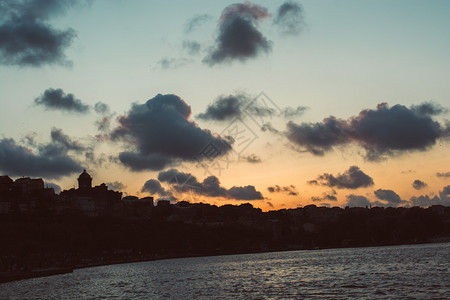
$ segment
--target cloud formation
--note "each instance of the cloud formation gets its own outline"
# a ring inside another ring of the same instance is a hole
[[[260,163],[262,162],[261,158],[255,154],[250,154],[246,156],[240,156],[240,159],[253,164]]]
[[[35,99],[34,101],[36,105],[41,105],[50,110],[59,110],[67,112],[86,113],[89,111],[89,106],[81,102],[81,100],[75,98],[73,94],[70,93],[66,95],[62,89],[54,89],[50,88],[50,89],[45,90],[43,94]]]
[[[449,128],[432,119],[431,116],[439,109],[435,107],[431,109],[429,104],[418,106],[410,109],[402,105],[396,105],[390,108],[386,103],[382,103],[374,110],[369,109],[361,111],[358,115],[347,120],[343,120],[330,116],[320,123],[303,123],[299,125],[293,122],[287,124],[286,136],[292,143],[315,155],[323,155],[328,151],[332,150],[335,146],[352,143],[356,143],[365,149],[367,160],[378,160],[407,151],[424,151],[431,147],[441,138],[448,138]]]
[[[12,139],[5,138],[0,140],[0,170],[6,174],[13,176],[33,176],[56,179],[71,174],[75,172],[79,172],[82,168],[79,163],[74,160],[63,150],[61,148],[56,151],[49,151],[51,144],[41,147],[41,151],[36,152],[29,148],[19,145]]]
[[[319,196],[311,197],[311,200],[316,202],[323,201],[337,201],[337,197],[336,196],[337,194],[335,190],[333,189],[332,188],[331,192],[327,193],[323,193],[322,196]]]
[[[423,189],[423,188],[427,187],[427,184],[424,182],[418,179],[417,179],[413,182],[412,186],[417,190]]]
[[[247,59],[256,57],[261,53],[267,53],[271,51],[272,44],[263,35],[257,28],[258,21],[270,17],[267,9],[261,6],[248,2],[233,4],[224,9],[222,13],[219,25],[219,33],[216,39],[215,44],[208,55],[204,58],[203,62],[211,66],[220,63],[229,62],[233,60],[245,61]]]
[[[200,26],[206,22],[212,20],[212,16],[211,16],[207,14],[201,14],[193,17],[187,21],[184,29],[185,33],[190,33],[194,31]]]
[[[190,191],[210,197],[219,197],[236,200],[260,200],[264,199],[263,195],[251,185],[243,186],[234,186],[229,189],[222,187],[219,179],[215,176],[206,177],[202,182],[199,182],[196,177],[189,173],[180,172],[176,169],[171,169],[159,173],[158,178],[159,181],[168,183],[178,192],[182,193]]]
[[[295,196],[299,195],[298,194],[294,185],[284,186],[274,185],[276,186],[271,186],[267,188],[270,193],[285,193],[289,195]]]
[[[305,25],[304,20],[303,13],[303,9],[300,3],[292,1],[285,1],[278,9],[274,18],[273,22],[284,34],[297,35],[300,33]]]
[[[387,190],[379,189],[373,192],[378,199],[388,202],[386,203],[376,202],[373,204],[380,206],[394,207],[398,207],[400,204],[404,204],[408,202],[406,201],[401,199],[399,195],[393,191],[391,190]]]
[[[371,204],[369,200],[364,196],[358,195],[354,195],[352,194],[347,196],[347,202],[345,205],[345,206],[352,207],[371,207]]]
[[[73,29],[59,30],[52,27],[47,21],[53,17],[61,14],[77,2],[73,0],[4,0],[0,2],[0,64],[38,67],[47,64],[60,64],[65,65],[69,64],[64,53],[65,49],[69,47],[76,34]]]
[[[281,117],[290,118],[302,115],[307,108],[303,106],[299,106],[295,108],[290,107],[280,108],[274,105],[270,105],[266,102],[260,101],[260,97],[251,98],[249,95],[243,93],[239,93],[234,95],[220,96],[207,106],[206,111],[197,115],[196,117],[203,120],[218,121],[229,121],[238,118],[244,118],[247,116],[254,118],[254,117],[264,119],[267,117],[279,116]],[[265,124],[262,126],[270,126],[269,124]]]
[[[120,161],[134,171],[149,170],[159,170],[182,161],[198,161],[202,159],[218,157],[232,150],[227,140],[214,135],[208,130],[203,130],[190,120],[191,108],[179,97],[175,95],[163,95],[159,94],[144,104],[133,104],[130,111],[125,115],[119,116],[118,120],[119,126],[112,131],[110,136],[112,140],[120,140],[126,143],[133,151],[124,151],[119,154]],[[213,145],[218,151],[207,157],[202,154],[207,147]]]
[[[127,186],[121,182],[117,181],[113,181],[115,182],[109,182],[105,183],[108,187],[109,188],[113,190],[120,191],[124,190]]]
[[[438,177],[445,178],[450,178],[450,172],[440,172],[436,173],[437,178]]]
[[[312,180],[307,183],[331,187],[335,187],[339,189],[357,189],[363,187],[368,187],[374,185],[373,179],[362,171],[356,166],[351,166],[348,170],[341,174],[335,176],[328,173],[318,176],[316,180]]]
[[[427,195],[423,195],[416,197],[412,197],[410,200],[411,203],[416,206],[426,207],[434,205],[439,205],[450,206],[450,185],[444,187],[442,191],[439,192],[439,195],[435,195],[434,197],[431,197]]]

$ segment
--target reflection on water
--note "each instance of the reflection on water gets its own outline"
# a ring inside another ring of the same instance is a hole
[[[420,245],[368,248],[357,248],[283,252],[164,260],[158,261],[107,266],[76,270],[71,274],[25,280],[0,285],[0,298],[21,299],[27,298],[40,299],[106,298],[159,299],[276,299],[329,298],[338,299],[359,298],[381,299],[392,298],[450,298],[450,243]]]

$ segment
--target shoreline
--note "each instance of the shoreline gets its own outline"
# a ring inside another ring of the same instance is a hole
[[[111,265],[146,262],[180,258],[207,257],[229,255],[255,254],[260,253],[266,253],[290,251],[300,251],[334,249],[367,248],[372,247],[406,246],[411,245],[437,244],[439,243],[449,243],[449,241],[440,242],[440,241],[435,242],[431,241],[432,242],[403,243],[397,244],[375,245],[343,247],[305,248],[282,249],[255,251],[238,251],[234,252],[210,254],[204,253],[200,253],[188,255],[156,255],[156,257],[148,258],[139,258],[116,260],[106,262],[81,265],[76,265],[69,267],[58,267],[43,269],[31,270],[26,272],[22,271],[0,273],[0,284],[36,278],[39,278],[51,276],[72,273],[76,270],[81,269],[92,268]]]

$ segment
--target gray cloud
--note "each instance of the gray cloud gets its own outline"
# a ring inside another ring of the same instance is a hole
[[[297,108],[288,107],[280,109],[268,106],[267,103],[262,103],[256,98],[252,99],[249,95],[242,93],[238,94],[225,96],[225,95],[220,96],[207,106],[206,111],[197,115],[196,117],[203,120],[222,121],[228,121],[237,118],[244,118],[247,116],[264,118],[265,117],[279,116],[282,117],[289,118],[301,115],[307,108],[299,105]],[[264,124],[263,127],[271,125],[269,124]],[[261,129],[264,131],[268,128]]]
[[[306,151],[308,151],[315,155],[323,156],[326,151],[330,151],[333,146],[344,144],[349,142],[349,138],[344,134],[342,128],[343,126],[342,121],[332,117],[324,119],[323,123],[317,123],[313,124],[309,123],[303,123],[299,125],[291,121],[287,123],[287,131],[286,135],[289,140],[295,144],[306,148]]]
[[[211,144],[219,150],[215,157],[222,155],[231,150],[229,143],[220,137],[213,135],[210,131],[202,129],[189,120],[191,109],[182,99],[175,95],[163,95],[159,94],[144,104],[133,104],[129,113],[118,118],[119,126],[113,130],[110,136],[112,140],[122,140],[135,150],[120,153],[119,158],[121,162],[135,171],[146,170],[159,170],[182,161],[196,161],[206,158],[201,155],[203,150]]]
[[[285,1],[278,9],[274,18],[273,23],[279,27],[283,34],[287,34],[296,35],[300,33],[305,25],[303,14],[303,9],[300,3],[292,1]]]
[[[61,190],[61,187],[57,184],[50,182],[45,182],[44,185],[47,188],[53,188],[56,194],[59,194]]]
[[[379,189],[375,191],[374,192],[375,196],[379,199],[387,202],[387,204],[383,203],[376,203],[380,206],[384,206],[397,207],[401,204],[405,204],[407,201],[401,199],[399,195],[393,191],[391,190],[387,190]]]
[[[337,196],[336,198],[337,192],[333,189],[328,193],[323,193],[322,196],[318,197],[312,197],[311,199],[316,202],[323,201],[337,201]]]
[[[257,163],[261,163],[262,161],[260,157],[255,154],[250,154],[246,156],[242,156],[239,158],[253,164]]]
[[[267,188],[270,193],[275,193],[273,192],[281,193],[285,193],[289,195],[295,196],[299,195],[298,194],[294,185],[284,186],[274,185],[276,186],[271,186]]]
[[[424,182],[418,179],[417,179],[413,182],[412,186],[417,190],[419,190],[423,188],[427,187],[427,184]]]
[[[374,184],[373,179],[362,171],[356,166],[351,166],[348,170],[343,173],[336,176],[326,173],[317,177],[317,179],[309,181],[310,184],[319,184],[324,186],[335,187],[340,189],[344,188],[349,189],[354,189],[371,186]]]
[[[160,68],[164,70],[171,69],[177,69],[186,65],[192,61],[192,60],[184,58],[172,58],[167,57],[160,59],[157,63],[160,67]]]
[[[71,43],[76,36],[75,30],[71,29],[61,30],[55,29],[46,22],[51,18],[61,14],[77,2],[73,0],[35,0],[21,1],[3,0],[0,4],[0,64],[8,65],[29,66],[38,67],[47,64],[59,64],[66,65],[70,63],[66,59],[64,51]]]
[[[0,140],[0,170],[11,176],[35,176],[47,178],[59,178],[63,176],[69,175],[75,172],[79,172],[82,168],[80,164],[63,152],[43,153],[41,152],[35,153],[30,149],[17,144],[13,139],[5,139]]]
[[[375,111],[369,109],[361,111],[359,115],[346,120],[339,120],[332,116],[326,119],[321,123],[303,123],[299,125],[292,122],[288,122],[286,135],[291,142],[316,155],[322,155],[336,146],[354,142],[366,149],[366,159],[371,160],[377,160],[406,151],[423,151],[434,145],[439,138],[447,138],[450,128],[445,128],[431,118],[429,113],[419,112],[419,108],[409,109],[401,104],[390,107],[382,102]]]
[[[442,191],[439,192],[439,195],[435,195],[432,199],[431,197],[427,195],[423,195],[416,197],[411,197],[410,202],[414,205],[419,206],[426,207],[434,205],[439,205],[450,206],[450,186],[445,186]]]
[[[370,201],[364,196],[358,195],[354,195],[352,194],[347,196],[347,202],[345,205],[345,206],[352,207],[370,207],[371,205]]]
[[[230,5],[223,10],[219,26],[219,32],[215,45],[207,56],[203,61],[210,66],[220,63],[229,62],[233,60],[238,60],[243,61],[257,56],[262,53],[271,51],[271,42],[266,39],[256,27],[258,20],[270,17],[266,8],[249,2]]]
[[[68,112],[85,113],[89,112],[89,106],[81,102],[81,100],[75,98],[74,94],[65,94],[62,89],[50,89],[45,90],[43,94],[34,100],[35,104],[44,106],[46,109],[55,110],[60,110]]]
[[[437,178],[438,177],[445,178],[450,178],[450,172],[440,172],[436,173]]]
[[[162,182],[166,182],[172,186],[177,192],[183,192],[192,191],[210,197],[220,197],[237,200],[260,200],[264,198],[260,192],[256,190],[254,186],[250,185],[244,186],[235,186],[229,189],[222,187],[218,178],[214,176],[210,176],[206,178],[201,182],[197,181],[196,177],[189,173],[181,172],[175,169],[171,169],[167,171],[160,172],[157,179]]]
[[[74,141],[60,129],[52,128],[51,133],[51,143],[43,145],[38,146],[39,150],[41,154],[49,157],[57,155],[65,155],[69,151],[73,151],[77,153],[81,153],[83,151],[87,148],[78,141]]]
[[[185,33],[190,33],[197,29],[198,27],[207,22],[213,19],[212,16],[211,16],[207,14],[201,14],[193,17],[187,21],[184,29]]]
[[[98,101],[94,106],[94,109],[97,114],[105,115],[110,113],[110,109],[108,105],[108,104]]]
[[[448,110],[440,105],[441,104],[430,102],[424,102],[424,103],[417,105],[413,105],[411,106],[411,110],[412,110],[419,114],[432,116],[437,115],[439,115],[447,112]]]
[[[184,40],[182,44],[183,49],[186,50],[189,55],[195,55],[199,53],[201,49],[201,45],[199,42],[190,40]]]

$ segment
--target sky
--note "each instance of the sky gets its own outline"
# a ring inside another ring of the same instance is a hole
[[[450,205],[450,158],[448,154],[450,134],[450,18],[450,1],[383,0],[371,1],[260,1],[256,2],[206,1],[93,0],[89,1],[55,0],[0,0],[0,174],[16,178],[24,176],[42,179],[57,191],[77,187],[76,177],[85,169],[93,178],[93,185],[104,183],[126,195],[221,205],[248,203],[265,211],[309,205],[326,206],[380,206],[384,207]]]

